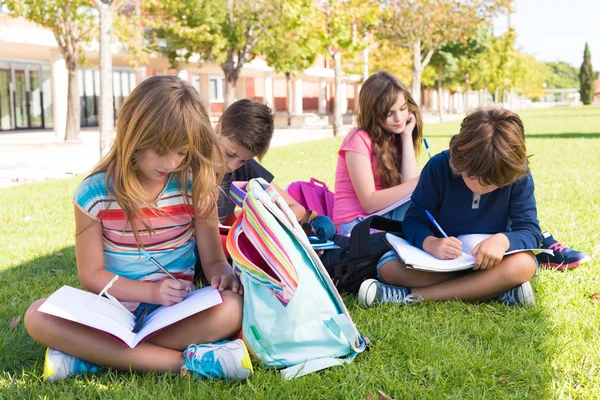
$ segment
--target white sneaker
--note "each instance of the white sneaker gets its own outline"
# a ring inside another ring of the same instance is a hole
[[[395,286],[386,284],[374,279],[367,279],[361,285],[358,294],[358,299],[359,303],[362,307],[367,308],[377,304],[395,303],[400,304],[414,303],[424,300],[419,294],[409,294],[409,289],[404,287]]]
[[[82,360],[57,350],[48,347],[46,351],[43,372],[43,379],[47,382],[54,382],[62,380],[74,375],[78,375],[86,373],[93,373],[99,371],[102,367]]]
[[[189,345],[183,353],[185,360],[185,364],[182,368],[182,375],[186,375],[186,371],[191,371],[197,376],[203,376],[214,380],[221,379],[231,379],[242,380],[251,377],[253,373],[253,369],[249,354],[245,344],[241,339],[231,341],[223,341],[212,344]]]

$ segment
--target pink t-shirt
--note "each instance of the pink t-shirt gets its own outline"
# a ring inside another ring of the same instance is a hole
[[[351,151],[359,153],[369,158],[374,179],[376,191],[384,188],[381,183],[381,179],[378,170],[378,162],[373,152],[373,146],[372,141],[367,132],[361,129],[355,129],[349,133],[344,139],[339,150],[336,170],[335,185],[335,196],[333,217],[333,221],[336,226],[348,222],[352,221],[359,217],[365,217],[369,215],[363,208],[360,203],[350,178],[346,161],[346,152]]]

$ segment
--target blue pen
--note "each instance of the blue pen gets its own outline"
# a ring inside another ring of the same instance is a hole
[[[449,238],[448,236],[441,227],[430,213],[426,210],[424,210],[429,219],[435,226],[444,237],[448,239]]]
[[[426,138],[423,138],[424,145],[428,154],[429,158],[431,158],[431,155],[429,146]]]

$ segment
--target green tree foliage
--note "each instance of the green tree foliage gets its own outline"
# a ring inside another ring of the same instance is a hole
[[[342,122],[341,104],[342,98],[342,56],[352,58],[355,53],[364,49],[368,44],[379,15],[379,2],[375,0],[322,0],[317,2],[318,8],[322,11],[320,29],[323,43],[333,60],[335,79],[334,122],[333,127],[335,136],[341,130]]]
[[[412,57],[410,53],[407,49],[395,46],[388,40],[384,39],[378,41],[375,45],[370,48],[369,59],[369,68],[372,72],[387,71],[397,77],[404,84],[410,88],[412,77],[411,71],[412,63]]]
[[[225,108],[235,100],[235,89],[240,72],[244,64],[254,58],[262,40],[278,23],[280,16],[276,13],[287,0],[150,0],[144,5],[151,19],[151,25],[155,30],[153,34],[156,40],[156,48],[168,56],[175,68],[180,61],[188,61],[193,57],[199,57],[199,62],[211,62],[219,64],[225,76]]]
[[[588,44],[586,41],[583,58],[583,62],[580,68],[579,76],[580,86],[580,91],[581,99],[584,105],[589,105],[593,102],[594,88],[595,74],[594,74],[591,62],[591,53],[590,53]]]
[[[457,41],[464,41],[475,33],[482,24],[490,24],[492,17],[502,12],[506,12],[511,6],[513,0],[474,0],[466,1],[444,0],[383,0],[384,11],[379,37],[385,38],[397,45],[409,50],[413,58],[412,72],[413,76],[411,92],[416,101],[420,104],[421,76],[423,71],[429,63],[434,52],[450,38]]]
[[[560,61],[558,62],[544,62],[547,70],[547,74],[545,83],[547,88],[575,88],[579,86],[579,73],[578,69],[567,62]]]
[[[320,11],[315,7],[313,0],[296,0],[278,4],[279,9],[276,13],[281,16],[278,22],[268,34],[257,51],[264,56],[268,65],[274,68],[276,72],[285,74],[287,82],[288,94],[288,104],[291,105],[290,93],[291,79],[313,65],[318,55],[325,53],[323,42],[318,30],[319,26]],[[292,110],[288,106],[288,113]]]
[[[15,15],[20,16],[52,30],[65,61],[68,73],[67,119],[65,137],[65,141],[75,141],[79,140],[80,120],[80,104],[77,74],[78,65],[84,58],[81,46],[90,40],[90,32],[96,27],[96,20],[92,12],[92,3],[85,0],[3,0],[6,7]]]

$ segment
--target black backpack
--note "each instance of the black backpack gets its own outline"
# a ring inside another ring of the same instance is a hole
[[[374,215],[367,218],[356,225],[352,230],[350,236],[335,235],[333,242],[341,248],[325,250],[320,258],[335,285],[339,291],[352,292],[357,292],[361,284],[364,280],[377,277],[376,265],[380,258],[391,248],[385,240],[386,232],[401,236],[402,226],[401,222]],[[385,231],[371,234],[370,228]]]

